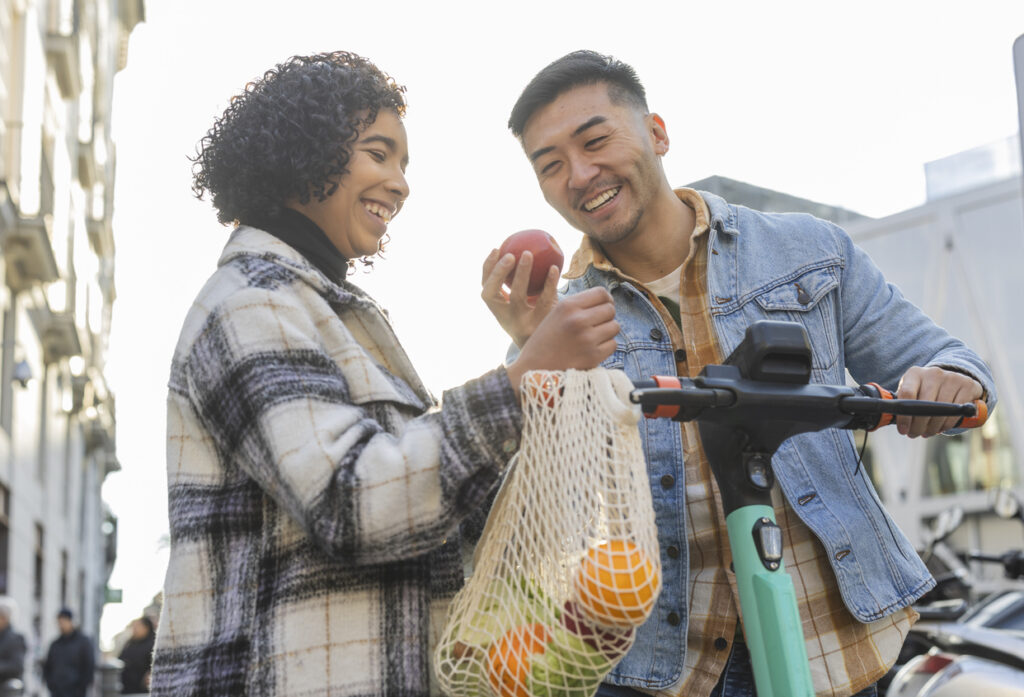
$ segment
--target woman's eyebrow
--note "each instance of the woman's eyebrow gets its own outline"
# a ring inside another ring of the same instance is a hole
[[[393,139],[384,135],[374,134],[360,140],[358,144],[365,144],[377,142],[382,143],[391,150],[395,151],[397,147],[396,141]]]

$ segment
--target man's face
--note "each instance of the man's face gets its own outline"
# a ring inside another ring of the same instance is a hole
[[[612,103],[605,83],[573,88],[535,112],[526,123],[522,136],[523,147],[533,167],[545,199],[569,223],[608,248],[627,240],[642,224],[645,212],[652,203],[664,181],[659,156],[668,151],[668,140],[658,119],[627,103]]]
[[[61,633],[66,635],[72,632],[74,628],[73,621],[69,618],[61,615],[58,619],[58,625]]]

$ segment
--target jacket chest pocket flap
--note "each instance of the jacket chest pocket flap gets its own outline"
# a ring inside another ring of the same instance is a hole
[[[835,364],[838,353],[834,290],[838,288],[839,282],[834,267],[825,267],[809,271],[795,278],[781,282],[756,295],[755,300],[767,319],[779,321],[793,321],[801,323],[807,331],[812,350],[813,369],[827,370]]]
[[[401,378],[392,374],[362,350],[349,353],[340,363],[341,370],[347,382],[350,398],[355,405],[368,406],[374,403],[381,402],[407,407],[411,412],[422,413],[429,407],[424,400]]]

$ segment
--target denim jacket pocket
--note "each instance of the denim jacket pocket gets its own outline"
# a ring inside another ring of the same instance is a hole
[[[812,270],[783,279],[773,285],[767,287],[754,297],[765,318],[770,320],[799,322],[805,327],[812,350],[812,368],[820,373],[831,369],[837,361],[839,348],[836,314],[836,292],[839,282],[835,267],[829,266]]]

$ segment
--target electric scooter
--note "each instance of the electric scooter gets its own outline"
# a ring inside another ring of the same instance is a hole
[[[832,428],[872,430],[893,422],[895,415],[961,416],[958,426],[977,427],[987,418],[987,406],[979,400],[973,404],[955,404],[898,399],[877,383],[859,386],[811,384],[811,348],[804,328],[799,323],[760,321],[748,327],[745,338],[723,365],[709,365],[695,378],[656,376],[650,381],[636,383],[629,399],[640,405],[646,417],[684,421],[697,420],[704,449],[721,492],[740,600],[744,631],[759,697],[813,697],[814,693],[792,579],[785,571],[782,557],[783,537],[771,506],[770,491],[775,480],[770,460],[782,443],[793,435]]]

